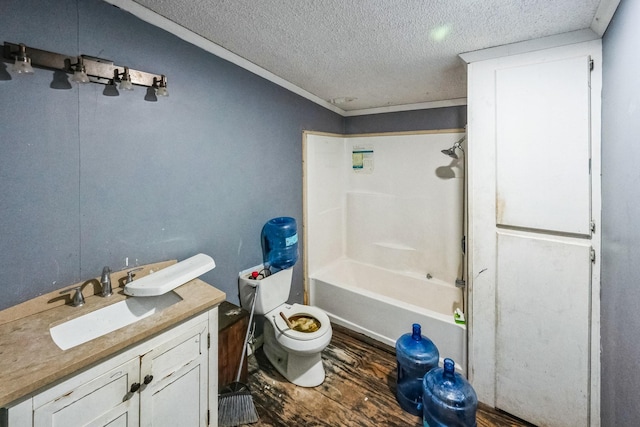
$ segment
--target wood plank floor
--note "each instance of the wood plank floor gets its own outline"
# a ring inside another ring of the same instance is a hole
[[[421,419],[403,411],[395,401],[396,361],[393,349],[334,325],[332,341],[323,353],[326,376],[324,383],[316,388],[302,388],[289,383],[273,368],[260,347],[249,359],[249,377],[248,382],[260,420],[255,426],[267,427],[318,426],[329,427],[422,426]],[[518,427],[531,425],[480,404],[477,414],[477,427],[499,426],[504,427]]]

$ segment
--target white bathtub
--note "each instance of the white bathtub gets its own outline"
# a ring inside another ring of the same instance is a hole
[[[452,358],[456,363],[456,368],[464,373],[466,365],[466,325],[456,324],[453,318],[455,308],[461,306],[461,291],[454,286],[435,279],[430,279],[403,274],[350,260],[344,259],[322,269],[309,277],[310,304],[321,308],[328,314],[332,322],[363,334],[393,347],[400,336],[411,331],[413,323],[419,323],[422,328],[422,334],[430,338],[439,350],[441,362],[445,357]]]

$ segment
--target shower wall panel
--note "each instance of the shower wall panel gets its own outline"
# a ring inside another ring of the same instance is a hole
[[[454,130],[450,132],[346,137],[306,134],[306,203],[308,227],[307,248],[309,273],[313,273],[337,259],[343,257],[388,269],[423,276],[430,275],[453,285],[461,267],[462,213],[462,194],[464,178],[464,157],[454,160],[442,155],[441,150],[448,148],[465,134]]]
[[[337,136],[328,136],[307,133],[305,137],[304,144],[305,155],[304,164],[304,220],[306,253],[307,271],[313,271],[338,259],[343,255],[344,218],[345,168],[345,143],[344,138]]]

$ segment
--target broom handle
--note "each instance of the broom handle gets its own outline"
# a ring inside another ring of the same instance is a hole
[[[249,321],[245,337],[239,365],[236,377],[235,382],[239,382],[240,377],[247,348],[248,340],[249,335],[254,314],[255,307],[259,289],[257,283],[256,285],[253,300],[250,313]]]

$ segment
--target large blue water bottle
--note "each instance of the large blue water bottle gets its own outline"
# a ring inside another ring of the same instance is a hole
[[[434,368],[438,366],[439,358],[439,351],[433,342],[426,337],[421,335],[421,326],[416,323],[413,327],[412,333],[403,334],[396,342],[397,372],[397,383],[396,398],[402,409],[414,415],[422,416],[422,381],[425,374]]]
[[[423,427],[476,427],[477,396],[473,388],[461,374],[455,372],[455,362],[447,357],[444,361],[444,367],[434,369],[425,375],[423,382]]]
[[[278,217],[270,220],[265,224],[262,230],[262,237],[263,261],[266,266],[279,270],[291,267],[297,262],[298,256],[298,242],[297,227],[295,219],[290,217]]]

